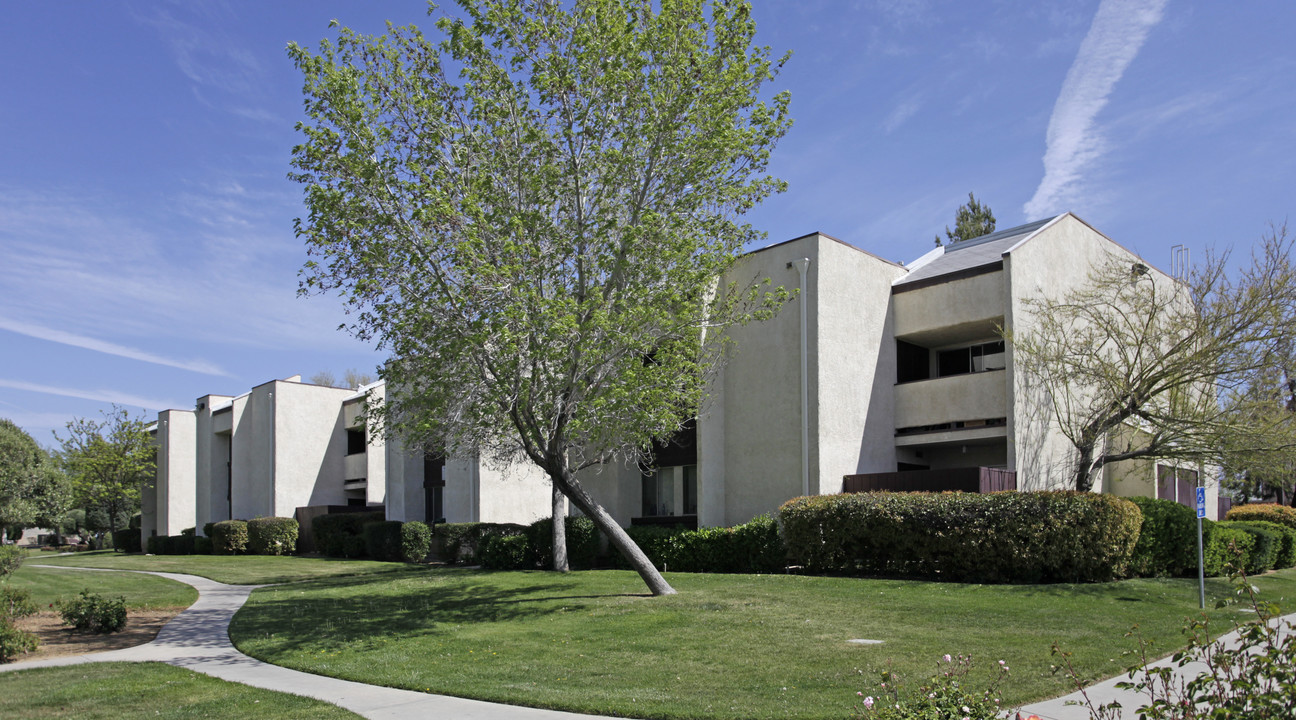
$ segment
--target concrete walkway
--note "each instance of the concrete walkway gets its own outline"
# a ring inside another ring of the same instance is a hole
[[[235,612],[245,603],[252,590],[265,586],[228,585],[197,576],[158,572],[145,572],[193,586],[199,593],[198,601],[167,623],[152,642],[134,648],[0,665],[0,672],[98,662],[161,662],[250,686],[318,699],[342,707],[371,720],[393,720],[414,717],[446,717],[472,720],[592,720],[593,716],[499,704],[370,685],[310,674],[265,663],[240,653],[231,643],[227,630]],[[144,572],[34,565],[42,568],[113,572]]]
[[[96,662],[162,662],[245,685],[318,699],[344,708],[372,720],[381,720],[435,715],[470,720],[594,720],[594,716],[498,704],[364,684],[305,673],[262,662],[240,653],[229,640],[228,628],[233,616],[259,585],[228,585],[197,576],[170,573],[33,565],[47,568],[107,572],[138,572],[155,575],[191,585],[198,590],[200,599],[165,625],[153,642],[136,647],[90,654],[0,665],[0,672]],[[1123,719],[1137,720],[1137,708],[1146,703],[1146,697],[1114,687],[1129,678],[1125,674],[1085,689],[1095,706],[1120,700]],[[1079,692],[1021,708],[1023,717],[1034,713],[1045,720],[1090,720],[1089,711],[1082,705],[1066,705],[1070,701],[1083,701]],[[1196,662],[1176,671],[1183,677],[1194,677],[1207,669]],[[1284,635],[1291,634],[1296,613],[1281,618]],[[1223,637],[1219,642],[1236,643],[1236,632]],[[1174,665],[1167,658],[1153,666]]]

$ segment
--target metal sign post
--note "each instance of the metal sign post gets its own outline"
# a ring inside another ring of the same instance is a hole
[[[1203,529],[1203,520],[1205,516],[1206,488],[1197,486],[1196,491],[1197,529],[1199,572],[1199,600],[1200,609],[1205,609],[1204,572]]]

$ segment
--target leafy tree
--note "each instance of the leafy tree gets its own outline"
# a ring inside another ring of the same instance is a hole
[[[968,203],[959,207],[956,213],[956,225],[953,231],[946,225],[946,235],[951,245],[995,232],[996,220],[989,206],[979,202],[970,191]],[[935,245],[942,246],[942,241],[938,234],[935,238]]]
[[[48,455],[26,432],[7,419],[0,419],[0,527],[20,528],[41,526],[52,527],[66,510],[71,498],[67,479]]]
[[[1235,403],[1259,422],[1266,423],[1280,431],[1284,429],[1293,435],[1289,442],[1296,443],[1296,346],[1289,343],[1279,342],[1274,355],[1275,365],[1258,374],[1256,379],[1244,389],[1242,402]],[[1240,453],[1225,453],[1230,462],[1226,467],[1227,472],[1225,486],[1243,500],[1272,498],[1281,504],[1296,505],[1296,454],[1274,453],[1259,455]]]
[[[387,401],[372,414],[411,446],[534,462],[566,497],[604,532],[656,595],[675,592],[580,481],[579,472],[608,463],[637,461],[655,437],[667,437],[695,412],[709,371],[722,357],[724,328],[773,313],[786,294],[751,283],[722,282],[744,245],[762,236],[738,217],[784,184],[766,174],[769,152],[790,126],[787,93],[761,98],[778,67],[767,48],[755,48],[750,6],[739,0],[574,0],[461,0],[465,18],[438,18],[435,43],[413,27],[370,38],[342,28],[336,43],[324,41],[317,55],[293,44],[288,52],[305,76],[307,122],[298,125],[305,139],[293,152],[294,179],[304,184],[308,216],[295,224],[312,257],[303,271],[303,292],[339,292],[354,312],[349,331],[391,353],[379,373],[388,383]]]
[[[125,409],[114,405],[112,411],[103,413],[103,420],[79,418],[66,424],[67,436],[58,438],[62,445],[63,462],[75,489],[77,505],[87,510],[87,526],[93,511],[99,511],[106,519],[109,532],[121,528],[122,519],[139,510],[142,487],[154,480],[156,451],[146,420],[132,417]]]
[[[1026,306],[1035,323],[1026,333],[1006,333],[1021,369],[1049,401],[1053,419],[1075,449],[1072,479],[1076,490],[1090,490],[1094,473],[1109,463],[1137,458],[1176,458],[1232,467],[1246,467],[1264,463],[1291,463],[1296,454],[1295,413],[1274,413],[1263,395],[1252,392],[1260,378],[1274,371],[1279,350],[1296,337],[1296,267],[1291,258],[1293,241],[1282,228],[1270,233],[1232,280],[1226,272],[1229,253],[1213,255],[1184,283],[1112,255],[1091,274],[1086,284],[1060,298],[1027,300]]]
[[[372,383],[375,379],[371,374],[362,372],[355,369],[347,369],[340,383],[332,371],[326,370],[321,371],[312,376],[309,380],[310,384],[354,390],[364,385]]]

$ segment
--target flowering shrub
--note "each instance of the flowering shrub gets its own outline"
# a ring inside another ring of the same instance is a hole
[[[30,598],[30,593],[26,590],[2,586],[0,590],[0,662],[7,662],[19,655],[36,649],[40,642],[35,635],[17,628],[12,622],[16,619],[34,614],[38,610]]]
[[[908,693],[902,692],[897,677],[890,670],[882,672],[880,685],[875,696],[857,691],[858,703],[855,708],[856,717],[871,720],[987,720],[999,717],[1003,713],[998,695],[998,686],[1009,674],[1009,668],[1003,660],[998,661],[998,673],[987,688],[979,692],[975,691],[967,680],[973,665],[972,656],[945,654],[937,664],[937,672],[914,692]]]

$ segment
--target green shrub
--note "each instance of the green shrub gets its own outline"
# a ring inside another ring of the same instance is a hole
[[[1099,582],[1125,576],[1139,534],[1140,510],[1132,502],[1110,495],[1077,492],[925,493],[872,492],[791,499],[780,509],[780,519],[790,559],[814,572],[880,574],[972,582]]]
[[[242,520],[228,520],[215,523],[212,527],[213,555],[238,555],[247,553],[248,535],[247,522]]]
[[[496,535],[524,535],[527,528],[521,525],[504,523],[443,523],[437,525],[433,531],[436,536],[442,538],[442,549],[446,562],[472,564],[481,562],[480,551],[485,538]]]
[[[419,521],[410,521],[402,524],[400,531],[400,559],[406,562],[421,562],[429,553],[432,535],[431,530],[427,524]]]
[[[125,529],[113,531],[113,545],[116,550],[127,553],[137,553],[142,551],[142,538],[140,529]]]
[[[22,551],[17,547],[13,545],[0,545],[0,580],[3,580],[19,569],[22,563],[23,559]]]
[[[1226,515],[1226,521],[1262,521],[1271,522],[1291,528],[1296,530],[1296,508],[1273,503],[1262,503],[1241,505],[1231,508]]]
[[[1138,577],[1175,577],[1195,574],[1197,567],[1197,519],[1194,510],[1172,500],[1137,497],[1129,499],[1139,507],[1143,518],[1131,563],[1131,574]]]
[[[1227,573],[1229,568],[1244,569],[1250,564],[1250,557],[1255,541],[1255,537],[1241,528],[1231,527],[1229,523],[1221,522],[1205,522],[1203,526],[1203,546],[1204,574],[1213,578]]]
[[[777,522],[767,515],[762,515],[744,524],[729,528],[713,527],[673,532],[660,540],[660,549],[654,549],[654,553],[660,553],[659,561],[664,569],[681,572],[744,573],[773,572],[783,570],[786,564],[786,551],[779,533]]]
[[[78,630],[100,633],[108,633],[120,631],[126,625],[127,615],[124,596],[118,596],[114,598],[105,597],[86,589],[79,594],[78,598],[68,601],[60,599],[56,603],[56,608],[61,615],[64,623]]]
[[[10,621],[18,618],[25,617],[35,614],[38,609],[31,599],[29,590],[0,585],[0,621]]]
[[[261,517],[247,521],[247,549],[251,554],[262,555],[292,555],[296,550],[299,526],[295,519],[284,517]]]
[[[479,556],[481,564],[486,568],[498,570],[518,570],[534,566],[527,536],[523,534],[493,534],[488,534],[481,540]]]
[[[36,635],[19,629],[7,620],[0,620],[0,663],[10,662],[25,653],[33,651],[39,646],[39,640]]]
[[[600,540],[599,533],[592,520],[584,516],[569,516],[564,519],[564,525],[569,566],[573,569],[582,570],[594,568],[600,549]],[[528,526],[526,532],[532,554],[532,565],[547,569],[553,569],[552,516],[537,521]]]
[[[1252,535],[1254,542],[1246,562],[1245,571],[1247,575],[1257,575],[1273,569],[1283,548],[1284,534],[1282,526],[1264,522],[1245,522],[1229,521],[1222,524],[1228,527],[1240,529]]]
[[[196,527],[191,527],[180,530],[180,536],[191,537],[196,537]]]
[[[369,523],[363,526],[363,536],[367,555],[372,559],[384,561],[399,561],[401,554],[401,527],[403,523],[399,521],[381,521]]]
[[[213,542],[211,538],[199,536],[194,538],[193,543],[193,554],[200,555],[209,555],[213,554]]]
[[[148,555],[163,555],[161,542],[163,536],[155,536],[157,535],[148,537],[145,543],[145,549]]]
[[[312,530],[316,547],[320,554],[331,557],[346,557],[350,558],[363,557],[365,553],[363,534],[363,526],[369,523],[385,521],[384,512],[367,511],[329,514],[317,516],[312,519]]]
[[[203,536],[208,538],[212,538],[214,534],[214,528],[215,522],[209,522],[204,524],[203,529]]]

